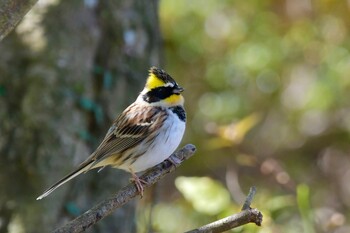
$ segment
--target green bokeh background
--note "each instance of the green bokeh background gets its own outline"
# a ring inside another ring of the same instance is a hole
[[[181,220],[194,227],[237,211],[250,187],[254,185],[258,190],[252,206],[259,208],[265,214],[262,228],[249,225],[232,232],[350,232],[349,220],[350,190],[350,158],[349,154],[350,106],[349,98],[350,78],[349,28],[350,24],[350,1],[297,1],[293,0],[279,1],[216,1],[212,0],[198,1],[176,1],[162,0],[160,4],[160,19],[166,54],[166,69],[185,87],[186,107],[189,117],[187,132],[184,141],[196,144],[198,148],[197,155],[180,169],[189,178],[177,178],[175,184],[183,196],[175,201],[174,209],[183,214]],[[214,203],[227,195],[227,190],[231,197],[231,203],[223,205],[220,211],[207,211],[208,205],[197,205],[201,198],[203,202]],[[163,228],[161,232],[179,232],[185,230],[178,225],[167,231]],[[163,206],[163,211],[171,208]]]
[[[139,11],[131,11],[124,0],[119,7],[118,1],[71,1],[48,0],[34,10],[33,18],[22,21],[12,34],[1,43],[14,49],[0,51],[0,116],[9,121],[0,126],[0,149],[6,148],[1,161],[5,161],[1,169],[9,168],[10,174],[1,173],[1,185],[7,184],[6,195],[1,195],[0,207],[15,212],[9,219],[12,233],[25,232],[25,221],[30,222],[37,207],[42,212],[37,221],[44,219],[47,227],[55,226],[77,215],[105,198],[107,194],[95,195],[92,191],[106,190],[112,194],[117,189],[113,182],[117,179],[124,185],[128,181],[120,179],[119,173],[106,169],[102,172],[86,174],[55,193],[52,199],[38,203],[35,198],[46,183],[52,182],[85,158],[100,140],[113,117],[133,101],[142,85],[138,80],[147,74],[147,68],[141,73],[141,68],[159,64],[184,87],[185,105],[188,117],[186,133],[181,145],[191,143],[197,146],[197,153],[173,173],[157,184],[154,189],[145,191],[145,198],[137,201],[137,217],[129,222],[136,222],[138,232],[184,232],[240,211],[250,186],[258,188],[251,206],[263,212],[263,223],[261,227],[249,224],[230,232],[275,233],[350,233],[350,1],[330,0],[230,0],[159,0],[159,22],[163,40],[161,46],[156,36],[143,35],[143,17],[150,20],[148,27],[158,19],[136,15],[146,4],[139,1],[130,1]],[[104,232],[126,213],[133,216],[133,212],[122,209],[107,220],[100,221],[90,232]],[[104,36],[114,49],[98,57],[100,38]],[[28,153],[23,156],[17,153],[21,146]],[[9,138],[15,143],[7,146],[3,138]],[[128,11],[108,11],[108,6]],[[16,175],[17,183],[12,185],[11,177]],[[115,30],[113,21],[122,22]],[[6,137],[13,132],[16,140]],[[5,214],[0,213],[0,225]],[[159,48],[163,48],[164,56],[160,55]],[[155,37],[155,41],[144,40]],[[54,158],[51,154],[63,156]]]

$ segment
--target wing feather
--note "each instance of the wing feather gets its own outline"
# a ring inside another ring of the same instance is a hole
[[[167,115],[166,111],[160,107],[140,106],[133,104],[126,109],[114,122],[107,133],[104,139],[96,150],[86,161],[95,161],[91,164],[91,168],[96,167],[97,164],[111,156],[115,157],[116,161],[121,158],[123,152],[131,148],[136,146],[149,136],[150,136],[151,132],[155,132],[162,126]]]

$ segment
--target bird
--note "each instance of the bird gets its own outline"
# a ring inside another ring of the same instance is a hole
[[[143,194],[143,186],[146,182],[139,178],[136,173],[144,171],[160,163],[169,158],[179,145],[183,137],[186,126],[186,112],[184,106],[184,98],[182,94],[184,90],[170,75],[163,70],[153,66],[149,69],[149,73],[144,88],[139,94],[136,100],[130,105],[115,119],[101,143],[94,152],[73,171],[58,181],[41,194],[36,200],[42,199],[50,194],[59,187],[77,176],[90,170],[98,168],[102,169],[107,166],[123,170],[130,172],[132,176],[131,180],[135,182],[136,187],[142,198]]]

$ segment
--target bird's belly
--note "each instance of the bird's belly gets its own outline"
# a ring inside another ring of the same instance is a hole
[[[155,141],[151,144],[145,153],[141,156],[133,163],[128,166],[128,168],[135,172],[140,172],[148,169],[162,162],[170,156],[176,149],[179,145],[182,139],[185,129],[185,124],[182,120],[181,122],[176,116],[176,120],[169,120],[164,124],[163,129],[160,134],[156,137]]]

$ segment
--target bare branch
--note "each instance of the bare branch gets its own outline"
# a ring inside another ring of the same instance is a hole
[[[39,0],[1,0],[0,3],[0,41],[4,38],[5,38],[8,33],[12,31],[19,22],[28,12],[36,3]]]
[[[186,232],[187,233],[218,233],[230,230],[230,229],[234,228],[250,223],[254,223],[258,226],[261,226],[263,216],[258,209],[252,209],[250,206],[253,198],[256,192],[256,189],[253,185],[250,189],[243,206],[241,212],[219,220],[203,226],[199,228]]]
[[[259,226],[261,225],[262,219],[262,215],[260,211],[256,209],[247,209],[243,211],[241,211],[241,212],[219,220],[196,229],[186,232],[187,233],[217,233],[226,231],[236,227],[244,225],[250,223],[254,223]]]
[[[134,184],[131,183],[125,187],[112,197],[108,199],[101,202],[91,209],[87,211],[80,216],[68,223],[64,226],[53,231],[55,233],[72,232],[80,232],[84,231],[88,228],[97,223],[98,221],[112,213],[112,212],[126,203],[139,194]],[[148,171],[143,175],[139,178],[147,182],[143,187],[146,188],[152,185],[158,181],[167,174],[175,170],[175,167],[177,167],[184,161],[191,157],[194,153],[196,149],[194,145],[189,144],[184,147],[170,156],[171,163],[168,159]]]
[[[254,186],[253,185],[250,189],[245,201],[241,210],[244,211],[242,210],[250,209],[251,203],[256,193],[256,187]]]

